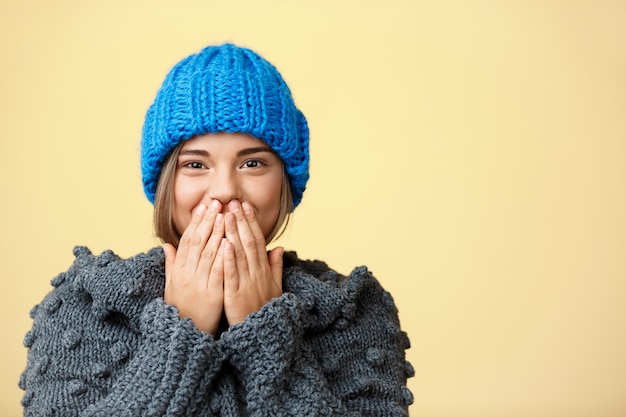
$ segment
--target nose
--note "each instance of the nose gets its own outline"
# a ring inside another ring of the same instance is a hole
[[[220,170],[216,169],[210,179],[211,182],[207,189],[208,196],[211,200],[216,199],[222,203],[222,207],[226,207],[231,200],[237,199],[241,199],[241,188],[236,173],[229,169],[222,169]]]

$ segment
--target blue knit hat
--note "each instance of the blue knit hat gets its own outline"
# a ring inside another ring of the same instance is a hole
[[[141,166],[144,191],[150,202],[154,203],[156,188],[163,164],[168,154],[182,141],[203,134],[221,132],[248,134],[264,141],[282,158],[290,182],[294,208],[300,203],[309,175],[309,131],[305,117],[295,105],[288,87],[275,67],[253,51],[230,44],[210,46],[182,60],[171,69],[164,81],[146,115],[141,144]]]

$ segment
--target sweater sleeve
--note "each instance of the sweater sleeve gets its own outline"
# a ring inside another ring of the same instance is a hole
[[[252,416],[294,416],[313,415],[336,416],[406,416],[413,399],[406,385],[407,378],[414,374],[403,353],[409,346],[408,337],[400,328],[396,309],[390,294],[385,292],[365,268],[355,269],[340,289],[318,291],[314,297],[302,298],[289,292],[275,299],[224,334],[221,340],[245,391],[248,412]]]
[[[162,299],[156,299],[146,307],[141,316],[141,335],[136,352],[106,397],[90,406],[82,416],[107,417],[112,415],[137,416],[180,416],[197,415],[202,408],[207,406],[204,399],[213,379],[221,367],[220,353],[212,337],[197,330],[190,319],[180,319],[175,308],[164,303]]]
[[[32,312],[33,326],[26,336],[24,343],[29,349],[27,367],[20,380],[20,387],[26,391],[22,401],[25,416],[188,416],[200,414],[207,407],[206,394],[224,359],[213,337],[197,330],[189,319],[180,319],[175,307],[165,304],[162,298],[155,297],[145,274],[151,275],[151,263],[146,259],[131,262],[118,260],[106,261],[83,252],[77,254],[77,260],[67,273],[63,273],[53,281],[54,288]],[[142,285],[127,285],[133,280]]]

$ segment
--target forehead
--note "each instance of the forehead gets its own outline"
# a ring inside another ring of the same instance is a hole
[[[182,150],[195,149],[207,149],[222,150],[226,151],[234,149],[234,150],[246,148],[266,148],[271,151],[271,149],[266,143],[259,139],[247,134],[239,133],[233,133],[220,132],[216,133],[210,133],[199,136],[196,136],[183,142]]]

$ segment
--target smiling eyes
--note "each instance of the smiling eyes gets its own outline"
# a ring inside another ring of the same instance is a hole
[[[200,169],[205,168],[205,165],[199,162],[189,162],[181,166],[186,167],[194,169]]]
[[[260,166],[261,164],[261,162],[257,160],[249,160],[245,162],[244,162],[243,166],[247,168],[255,168]]]
[[[191,161],[189,162],[185,162],[181,164],[181,167],[188,168],[196,170],[203,169],[209,169],[204,163],[196,161]],[[242,168],[258,168],[267,165],[263,161],[257,160],[247,160],[239,166]]]

